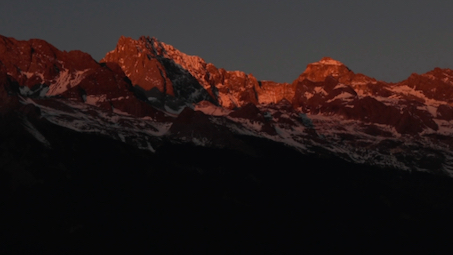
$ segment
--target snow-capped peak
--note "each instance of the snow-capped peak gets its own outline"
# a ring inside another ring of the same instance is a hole
[[[339,61],[333,59],[329,57],[324,57],[319,61],[311,64],[316,65],[330,65],[339,66],[343,66],[344,64]]]

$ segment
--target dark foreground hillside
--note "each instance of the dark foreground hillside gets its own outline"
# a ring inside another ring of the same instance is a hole
[[[1,237],[0,254],[98,254],[114,251],[133,254],[201,254],[292,254],[348,251],[359,254],[382,253],[416,253],[435,254],[443,252],[453,237],[453,179],[422,173],[411,173],[388,169],[372,169],[324,158],[302,155],[282,145],[249,137],[240,137],[250,145],[248,153],[165,143],[153,154],[138,150],[123,143],[99,136],[76,133],[44,122],[36,124],[51,144],[51,148],[46,147],[23,129],[19,118],[6,117],[0,122]]]

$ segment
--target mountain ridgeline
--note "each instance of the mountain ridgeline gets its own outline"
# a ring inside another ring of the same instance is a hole
[[[0,141],[1,211],[6,213],[1,222],[2,238],[0,252],[7,254],[80,254],[89,251],[125,251],[166,253],[284,253],[349,251],[354,253],[385,252],[438,252],[448,244],[451,237],[453,196],[453,70],[437,68],[425,74],[413,74],[405,81],[389,83],[355,73],[339,61],[326,57],[309,65],[291,84],[257,80],[252,74],[219,68],[197,56],[190,56],[154,38],[141,37],[137,40],[121,36],[116,47],[98,62],[82,51],[61,51],[43,40],[20,41],[0,35]]]

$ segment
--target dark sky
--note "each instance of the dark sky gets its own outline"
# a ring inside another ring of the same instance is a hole
[[[292,83],[305,68],[307,64],[329,56],[342,62],[355,72],[362,73],[380,80],[394,82],[406,79],[412,72],[423,73],[436,67],[453,68],[453,1],[443,0],[380,1],[352,0],[333,1],[321,0],[314,1],[288,0],[209,1],[193,0],[138,1],[94,0],[62,1],[50,0],[2,0],[0,4],[0,34],[22,40],[37,38],[46,40],[61,50],[78,49],[89,53],[98,61],[108,52],[115,48],[118,38],[122,35],[137,39],[142,35],[152,36],[190,55],[197,55],[219,67],[229,70],[241,70],[255,75],[258,79]]]

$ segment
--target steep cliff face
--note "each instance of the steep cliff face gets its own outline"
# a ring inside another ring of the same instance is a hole
[[[106,54],[105,58],[101,60],[101,62],[118,64],[130,79],[135,86],[144,93],[145,97],[159,107],[171,109],[179,113],[185,106],[205,100],[217,104],[217,101],[213,95],[211,90],[204,86],[203,79],[197,79],[201,74],[197,71],[207,65],[200,57],[189,56],[178,51],[172,47],[160,42],[156,38],[141,37],[137,40],[125,37],[121,37],[118,42],[116,49]]]
[[[137,84],[146,91],[148,91],[155,87],[162,92],[174,96],[173,87],[172,83],[166,74],[165,68],[158,60],[155,53],[154,44],[143,38],[136,41],[130,38],[121,37],[118,42],[116,49],[106,54],[106,55],[100,62],[113,63],[117,63],[135,86]]]
[[[202,100],[207,100],[224,107],[231,109],[243,106],[249,103],[258,103],[277,102],[283,98],[290,99],[292,92],[288,84],[280,84],[269,82],[260,83],[253,75],[238,71],[229,71],[219,68],[197,56],[191,56],[181,52],[172,46],[159,41],[155,38],[142,37],[137,40],[121,37],[115,50],[109,52],[101,62],[113,62],[118,63],[134,84],[149,92],[154,86],[161,92],[171,96],[190,97],[183,92],[184,88],[192,86],[197,87],[193,93],[203,94],[191,102],[198,102]],[[169,79],[176,67],[180,69],[182,75]],[[193,77],[203,89],[199,89],[197,84],[192,81]],[[169,63],[176,64],[174,68],[169,67]],[[179,83],[175,90],[175,82]],[[181,77],[186,77],[183,81]],[[173,91],[182,91],[176,93]]]
[[[350,83],[353,77],[354,77],[354,73],[342,63],[338,61],[328,57],[324,57],[319,61],[314,63],[308,64],[306,69],[299,77],[295,82],[300,82],[307,79],[313,82],[320,82],[325,81],[326,77],[331,76],[339,80],[339,82],[346,83]]]
[[[388,83],[355,73],[339,61],[328,58],[309,64],[304,72],[290,84],[258,80],[251,74],[218,68],[196,56],[190,56],[154,38],[142,37],[137,40],[121,37],[115,50],[108,53],[101,63],[97,63],[87,54],[78,51],[62,52],[42,40],[19,41],[2,36],[0,46],[1,117],[16,111],[25,116],[34,116],[38,119],[81,132],[98,133],[139,148],[155,152],[166,141],[172,143],[188,143],[206,147],[225,148],[251,153],[244,142],[237,136],[251,136],[284,144],[304,154],[315,154],[363,164],[402,169],[425,170],[446,174],[453,174],[453,156],[449,149],[453,141],[452,71],[448,69],[437,69],[422,75],[413,74],[409,79],[398,83]],[[41,135],[24,120],[24,124],[41,142],[46,135]]]
[[[276,104],[283,100],[290,101],[294,98],[295,94],[295,86],[291,84],[285,83],[279,83],[271,81],[259,81],[259,87],[256,88],[256,91],[258,99],[258,103],[263,104],[269,104],[271,103]]]
[[[453,70],[447,69],[436,68],[431,71],[424,74],[413,74],[407,79],[398,84],[409,86],[408,87],[421,92],[426,98],[439,101],[442,101],[451,106],[453,106]],[[420,100],[421,102],[425,102],[425,100]]]
[[[308,114],[338,115],[344,118],[392,126],[400,134],[415,134],[428,130],[439,130],[440,121],[450,121],[453,115],[452,104],[453,89],[451,83],[452,71],[447,69],[437,69],[422,75],[413,74],[407,80],[394,84],[385,83],[361,74],[356,74],[341,62],[326,57],[317,62],[309,64],[304,72],[291,84],[268,81],[258,81],[253,75],[238,71],[228,71],[205,62],[201,57],[184,54],[170,45],[161,42],[154,38],[142,37],[137,40],[121,36],[115,50],[109,52],[99,64],[87,54],[79,51],[63,52],[42,40],[18,41],[11,38],[2,37],[0,47],[1,70],[18,83],[20,94],[28,96],[60,96],[108,109],[117,109],[139,116],[156,115],[151,105],[178,114],[183,108],[203,101],[207,101],[227,109],[236,109],[249,104],[277,104],[283,100],[291,102],[294,108]]]
[[[413,74],[408,80],[393,84],[375,80],[362,74],[356,74],[340,62],[329,58],[323,58],[318,62],[309,64],[306,70],[292,83],[296,91],[292,102],[295,107],[306,113],[328,115],[339,115],[345,118],[386,125],[393,127],[399,134],[417,134],[425,130],[438,131],[441,119],[448,120],[451,115],[449,104],[452,87],[449,79],[451,70],[436,69],[426,74],[420,75]]]
[[[37,39],[32,39],[28,41],[19,41],[12,38],[0,37],[0,71],[12,81],[13,86],[22,96],[33,97],[61,97],[99,107],[110,111],[117,110],[139,116],[154,116],[157,112],[150,106],[136,98],[129,79],[118,65],[114,63],[99,64],[89,54],[78,51],[65,52],[57,49],[45,41]]]
[[[291,102],[294,108],[308,114],[337,115],[347,119],[356,120],[391,126],[400,134],[417,134],[426,130],[439,130],[439,123],[435,119],[447,121],[451,119],[451,97],[450,70],[436,69],[424,75],[412,75],[408,80],[393,84],[380,81],[362,74],[356,74],[345,65],[339,61],[326,57],[317,62],[308,64],[306,70],[291,84],[268,81],[258,81],[253,75],[238,71],[229,71],[219,68],[197,56],[190,56],[181,52],[172,46],[161,42],[154,38],[142,37],[137,40],[121,37],[115,50],[107,54],[101,62],[113,62],[119,64],[129,78],[154,100],[152,91],[158,90],[163,95],[175,97],[178,102],[198,103],[205,100],[227,109],[236,109],[250,104],[277,104],[283,100]]]
[[[0,60],[2,64],[1,70],[10,76],[18,82],[24,94],[32,94],[38,92],[42,95],[54,95],[63,93],[79,83],[87,76],[90,70],[97,67],[96,62],[87,54],[77,51],[73,51],[68,53],[60,51],[43,40],[33,39],[29,41],[18,41],[12,38],[0,37]]]
[[[319,244],[328,240],[327,253],[338,252],[338,246],[358,251],[382,249],[383,253],[399,244],[402,251],[420,251],[418,244],[428,253],[451,240],[453,204],[453,107],[452,102],[453,70],[436,69],[425,74],[413,74],[407,80],[397,83],[387,83],[353,72],[339,61],[327,58],[312,64],[291,84],[257,80],[253,75],[238,71],[226,71],[195,56],[189,56],[153,38],[143,37],[137,40],[122,37],[117,46],[100,64],[81,51],[62,52],[42,40],[19,41],[0,36],[0,201],[2,241],[0,248],[6,254],[73,254],[93,253],[93,246],[101,251],[125,249],[129,253],[192,253],[238,253],[246,245],[252,253],[294,253],[293,247],[306,253],[310,248],[320,254]],[[294,241],[294,231],[309,237],[302,246],[299,239]],[[5,249],[5,243],[15,249]]]

